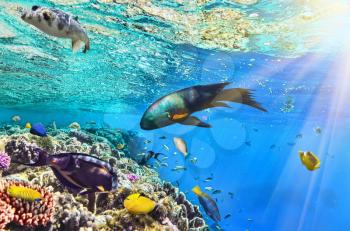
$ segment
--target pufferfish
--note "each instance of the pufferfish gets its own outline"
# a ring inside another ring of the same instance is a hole
[[[22,20],[36,27],[46,34],[56,37],[61,38],[67,38],[72,40],[72,47],[73,53],[80,49],[83,42],[85,45],[83,52],[86,53],[86,51],[90,49],[90,41],[87,34],[78,21],[78,18],[59,10],[35,5],[31,9],[23,12],[21,16]]]
[[[318,169],[320,166],[320,161],[318,157],[313,153],[309,151],[305,152],[306,151],[299,151],[299,155],[302,163],[308,170],[312,171]]]
[[[135,193],[130,195],[124,200],[123,204],[126,209],[132,214],[136,215],[147,214],[153,211],[156,205],[156,202],[138,193]]]

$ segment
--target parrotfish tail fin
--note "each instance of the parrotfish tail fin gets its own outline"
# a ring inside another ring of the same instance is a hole
[[[72,42],[72,50],[74,53],[78,51],[82,46],[82,42],[83,43],[81,40],[77,39],[73,39]]]
[[[267,112],[267,110],[261,106],[261,104],[256,101],[255,100],[253,96],[252,91],[248,89],[238,88],[234,88],[230,89],[226,89],[221,92],[216,96],[212,102],[213,105],[226,106],[226,104],[219,101],[226,101],[244,104],[255,108],[262,111]]]
[[[90,51],[90,42],[88,38],[87,39],[86,43],[85,41],[85,46],[83,52],[84,53],[86,53],[89,49]]]
[[[201,127],[206,128],[210,128],[211,126],[211,125],[202,121],[198,118],[194,116],[191,116],[187,117],[185,120],[181,121],[178,122],[184,125],[189,125]]]
[[[35,148],[34,151],[37,155],[34,161],[33,161],[29,163],[25,163],[17,161],[11,161],[18,164],[26,165],[27,166],[31,166],[35,167],[48,165],[48,158],[49,154],[45,151],[39,148]]]
[[[192,192],[196,194],[198,196],[202,196],[203,192],[201,190],[199,186],[196,186],[192,188]]]

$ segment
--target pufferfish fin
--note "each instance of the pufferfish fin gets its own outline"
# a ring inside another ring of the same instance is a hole
[[[180,122],[177,122],[182,124],[185,125],[189,125],[201,127],[208,128],[212,127],[211,126],[211,125],[206,123],[202,121],[196,117],[195,116],[191,116],[186,119]]]
[[[83,45],[83,42],[82,41],[77,39],[78,40],[72,40],[72,48],[73,52],[77,52]]]

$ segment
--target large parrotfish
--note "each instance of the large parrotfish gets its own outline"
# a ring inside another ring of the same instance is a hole
[[[89,204],[89,209],[94,210],[95,193],[98,192],[109,192],[117,189],[117,175],[113,170],[109,163],[92,156],[80,153],[65,153],[50,155],[46,151],[39,149],[34,150],[38,155],[34,161],[30,163],[20,163],[29,166],[50,166],[55,175],[62,185],[66,187],[71,193],[88,194],[91,204]]]
[[[257,102],[253,99],[251,91],[248,89],[239,88],[223,89],[231,83],[227,82],[224,83],[206,85],[199,85],[187,88],[174,92],[159,99],[155,102],[147,109],[142,118],[140,124],[141,128],[145,130],[151,130],[164,127],[172,124],[177,123],[202,127],[209,128],[211,125],[202,121],[198,118],[191,115],[192,113],[215,107],[230,107],[225,101],[245,104],[265,112],[267,111]]]

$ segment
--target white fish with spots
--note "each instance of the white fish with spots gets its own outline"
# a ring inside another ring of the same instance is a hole
[[[34,26],[43,32],[49,35],[60,38],[67,38],[72,40],[72,48],[73,52],[78,51],[84,43],[85,45],[83,52],[85,52],[90,49],[90,42],[88,37],[86,33],[78,21],[78,18],[64,12],[56,9],[38,6],[34,5],[30,10],[25,10],[21,15],[22,20]]]

